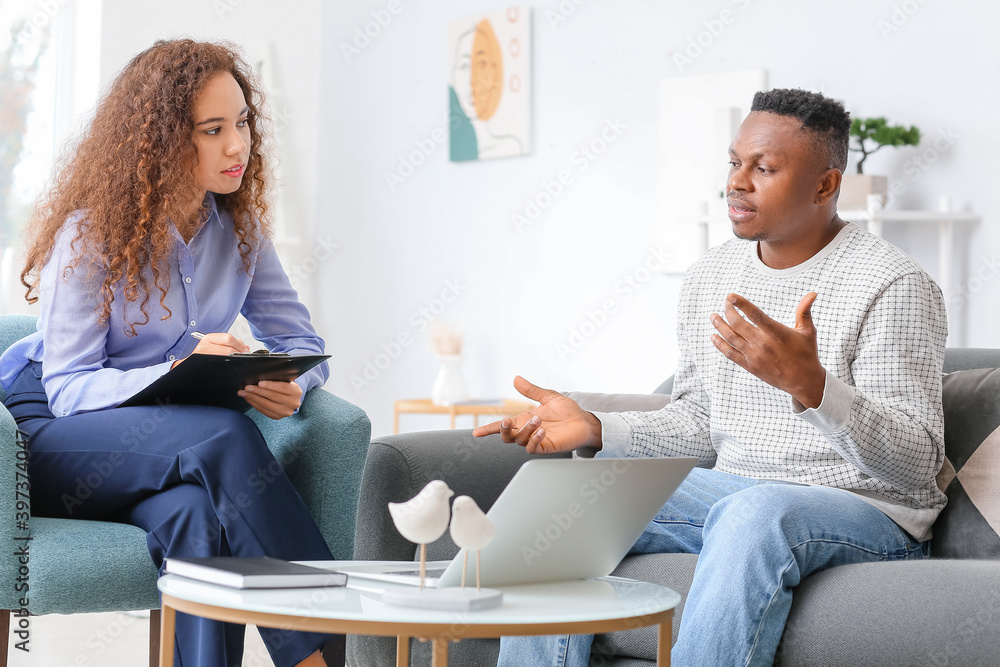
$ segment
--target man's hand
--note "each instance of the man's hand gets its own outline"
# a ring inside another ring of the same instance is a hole
[[[749,301],[735,294],[728,295],[725,307],[725,318],[713,313],[709,318],[719,334],[712,334],[712,342],[726,357],[767,383],[788,393],[806,408],[816,408],[821,404],[825,386],[826,372],[819,360],[816,331],[811,315],[811,308],[818,294],[811,291],[801,300],[796,309],[794,329],[787,327],[770,318]]]
[[[571,451],[586,446],[601,447],[601,423],[592,413],[582,410],[575,401],[555,391],[541,388],[518,376],[514,380],[514,387],[524,396],[540,403],[539,407],[513,417],[479,427],[472,434],[477,437],[499,433],[504,442],[514,442],[525,448],[528,454],[546,454]]]
[[[300,386],[295,382],[287,382],[270,380],[260,382],[256,385],[248,385],[237,394],[246,399],[249,404],[267,417],[277,420],[292,415],[301,404],[303,392]]]

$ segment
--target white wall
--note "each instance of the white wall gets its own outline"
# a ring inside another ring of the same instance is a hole
[[[446,22],[455,17],[500,9],[505,5],[485,1],[400,0],[401,11],[349,62],[341,49],[389,0],[324,4],[318,225],[341,245],[336,255],[318,271],[318,321],[335,359],[328,388],[366,409],[378,434],[390,431],[393,399],[429,395],[437,365],[418,330],[419,309],[430,307],[453,279],[463,286],[459,296],[444,308],[443,318],[463,323],[467,331],[466,378],[475,396],[511,396],[510,380],[516,372],[555,388],[606,391],[648,391],[672,372],[677,356],[673,327],[679,278],[654,275],[630,298],[615,289],[622,277],[640,269],[657,234],[655,203],[658,83],[662,77],[766,67],[771,86],[817,89],[844,101],[855,115],[886,115],[894,122],[916,124],[931,141],[940,130],[958,137],[923,170],[915,162],[919,149],[885,149],[868,160],[866,172],[891,174],[908,185],[895,207],[936,207],[939,194],[949,194],[956,208],[980,211],[984,218],[958,246],[954,281],[969,299],[952,298],[952,319],[967,324],[966,345],[997,346],[994,308],[1000,281],[973,278],[977,270],[989,275],[1000,236],[992,206],[992,132],[998,100],[1000,45],[993,34],[1000,8],[990,3],[924,3],[913,0],[846,0],[841,3],[733,1],[651,3],[638,0],[546,0],[535,4],[535,152],[528,157],[479,163],[450,163],[443,143],[392,192],[383,177],[446,123]],[[573,169],[574,182],[535,223],[519,232],[510,219],[562,169]],[[886,235],[936,274],[936,236],[932,230],[887,227]],[[574,153],[614,118],[627,125],[616,141],[582,173],[572,163]],[[617,308],[577,352],[562,359],[557,349],[607,299]],[[706,47],[681,69],[675,59],[702,33]],[[444,427],[444,418],[408,418],[402,429]],[[370,384],[355,388],[350,376],[362,377],[369,361],[385,368],[369,370]],[[396,349],[400,335],[411,343]]]
[[[924,149],[885,149],[869,159],[866,172],[891,174],[908,188],[895,207],[934,208],[940,194],[950,194],[955,208],[979,211],[983,221],[959,239],[950,308],[954,344],[996,346],[993,304],[1000,292],[992,262],[1000,233],[990,205],[990,128],[1000,95],[997,73],[1000,47],[989,32],[1000,14],[997,5],[849,0],[835,5],[746,1],[649,3],[636,0],[547,0],[534,4],[535,70],[534,153],[527,157],[479,163],[449,163],[445,141],[393,191],[384,177],[445,127],[446,23],[452,18],[504,7],[480,0],[399,0],[400,11],[349,62],[341,50],[389,1],[269,3],[264,0],[181,0],[167,4],[103,0],[101,82],[105,85],[127,59],[159,37],[227,38],[245,45],[252,58],[274,43],[282,99],[285,207],[300,243],[286,252],[334,361],[329,389],[366,409],[378,434],[390,431],[393,399],[428,395],[438,366],[423,337],[424,308],[466,327],[466,379],[476,397],[513,396],[510,380],[516,372],[555,388],[603,391],[648,391],[673,371],[677,353],[673,328],[679,277],[646,274],[644,264],[659,252],[656,203],[658,83],[661,78],[760,67],[767,69],[770,85],[815,88],[844,101],[852,112],[920,126],[929,140]],[[936,234],[931,230],[887,226],[886,235],[937,275]],[[566,168],[574,180],[535,221],[518,231],[511,219]],[[592,161],[580,159],[579,147],[598,138],[609,121],[623,126],[618,138]],[[574,334],[605,304],[614,309],[573,354]],[[407,417],[403,429],[444,427],[444,418]],[[948,149],[936,154],[932,143],[939,130],[956,138]],[[706,46],[681,68],[677,60],[699,37]],[[726,9],[733,21],[720,23]]]
[[[316,304],[312,290],[315,280],[317,178],[319,147],[315,137],[321,118],[318,104],[320,84],[320,0],[297,0],[293,3],[277,3],[266,0],[172,0],[168,2],[136,2],[129,0],[103,0],[100,82],[103,90],[133,56],[151,46],[156,39],[188,38],[231,41],[242,47],[251,65],[261,59],[268,61],[264,82],[268,95],[282,157],[279,176],[282,188],[281,207],[286,227],[279,236],[279,250],[304,302],[315,312]]]

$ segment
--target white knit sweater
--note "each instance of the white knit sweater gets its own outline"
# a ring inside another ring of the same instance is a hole
[[[947,500],[934,481],[944,457],[941,373],[948,325],[941,291],[920,267],[897,248],[850,223],[821,252],[800,265],[784,270],[769,269],[758,257],[757,244],[735,239],[710,251],[685,274],[679,306],[678,339],[681,353],[671,403],[657,412],[598,413],[603,425],[603,456],[697,456],[704,466],[747,477],[821,485],[854,492],[889,516],[918,540],[928,539],[933,521]],[[828,373],[821,406],[806,410],[786,393],[765,383],[726,358],[712,344],[709,314],[722,311],[726,295],[734,292],[750,300],[776,321],[793,326],[796,305],[810,290],[819,294],[811,311],[818,335],[819,359]]]

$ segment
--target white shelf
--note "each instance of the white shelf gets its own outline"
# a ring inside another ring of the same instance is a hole
[[[876,197],[870,196],[868,210],[848,210],[838,211],[838,215],[844,220],[865,224],[870,232],[879,237],[883,237],[883,223],[937,223],[939,238],[939,251],[938,282],[946,300],[951,292],[953,258],[954,254],[954,223],[978,223],[981,217],[975,213],[946,210],[933,211],[921,210],[884,210]],[[948,198],[944,196],[942,206],[946,209]]]
[[[955,211],[901,210],[886,210],[874,205],[868,210],[837,210],[839,217],[846,221],[863,224],[873,235],[883,237],[883,223],[896,223],[913,224],[932,223],[938,225],[939,235],[939,252],[938,283],[947,300],[951,291],[954,248],[954,223],[978,223],[982,217],[976,213]],[[709,220],[703,217],[693,217],[685,221],[700,226],[704,241],[707,245]],[[685,270],[669,269],[659,273],[670,276],[682,276]]]
[[[917,210],[906,210],[890,211],[883,210],[874,217],[884,222],[938,222],[942,221],[965,222],[978,222],[980,218],[979,214],[953,211],[940,212]],[[868,222],[874,218],[868,211],[862,210],[841,210],[837,213],[842,219],[854,222]]]

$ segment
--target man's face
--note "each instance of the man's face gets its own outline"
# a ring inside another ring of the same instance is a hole
[[[828,167],[824,162],[825,154],[808,131],[801,129],[801,122],[796,119],[767,112],[752,112],[741,125],[729,150],[731,164],[727,184],[728,213],[735,236],[747,240],[780,242],[796,236],[815,214],[820,179]]]

